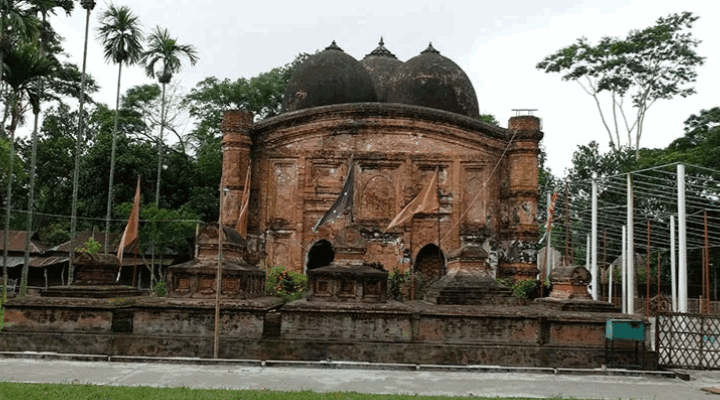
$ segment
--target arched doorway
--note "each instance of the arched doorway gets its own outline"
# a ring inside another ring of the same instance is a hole
[[[334,261],[334,252],[330,243],[326,240],[320,240],[313,244],[308,252],[306,268],[306,272],[310,270],[326,266]]]
[[[439,247],[433,244],[429,244],[421,248],[416,257],[414,268],[415,273],[421,277],[423,281],[427,282],[436,280],[442,278],[446,273],[445,259],[443,254]]]

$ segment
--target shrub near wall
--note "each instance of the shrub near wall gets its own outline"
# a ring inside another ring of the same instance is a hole
[[[303,297],[307,291],[307,276],[292,271],[288,271],[282,266],[273,266],[265,264],[262,266],[266,273],[266,290],[267,294],[280,297],[287,301],[292,301]]]

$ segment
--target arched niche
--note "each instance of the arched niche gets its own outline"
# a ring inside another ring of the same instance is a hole
[[[445,257],[440,248],[434,244],[427,244],[419,250],[415,259],[414,268],[414,272],[422,278],[425,282],[436,280],[442,278],[447,272]]]
[[[329,241],[323,239],[314,243],[310,248],[308,252],[306,266],[305,270],[306,272],[314,269],[326,266],[334,261],[335,254],[332,246]]]

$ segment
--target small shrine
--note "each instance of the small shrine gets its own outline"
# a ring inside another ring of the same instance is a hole
[[[247,299],[259,297],[264,294],[265,280],[265,273],[259,268],[249,264],[243,260],[245,242],[233,228],[225,227],[220,231],[217,224],[208,224],[199,234],[196,241],[196,257],[191,261],[168,268],[168,278],[169,286],[168,297],[175,298],[187,298],[214,299],[216,295],[216,281],[218,265],[218,245],[220,241],[219,236],[222,231],[222,273],[220,297],[224,299]]]
[[[387,286],[388,272],[384,270],[380,264],[370,264],[363,262],[366,246],[365,240],[360,232],[353,228],[349,227],[343,229],[335,239],[333,245],[336,250],[334,262],[327,266],[314,269],[307,271],[309,291],[307,295],[307,301],[382,303],[387,302]]]
[[[591,281],[591,274],[584,266],[560,266],[553,268],[550,278],[552,286],[552,290],[548,298],[537,299],[536,301],[551,308],[567,311],[613,312],[619,312],[619,308],[610,303],[593,300],[588,291],[588,286]]]
[[[73,259],[74,272],[73,277],[73,284],[68,286],[53,286],[40,292],[43,297],[103,298],[142,296],[142,291],[128,286],[116,284],[120,269],[119,261],[114,254],[93,254],[86,252],[77,252]]]
[[[523,301],[514,297],[511,290],[497,283],[494,276],[494,272],[487,262],[488,252],[478,245],[467,244],[450,253],[447,258],[448,273],[432,285],[424,297],[425,300],[435,304],[443,305],[517,305]]]

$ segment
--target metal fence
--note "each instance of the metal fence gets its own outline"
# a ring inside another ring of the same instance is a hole
[[[665,367],[697,369],[720,369],[720,316],[714,315],[685,314],[681,313],[660,313],[657,318],[656,339],[656,348],[659,365]]]

